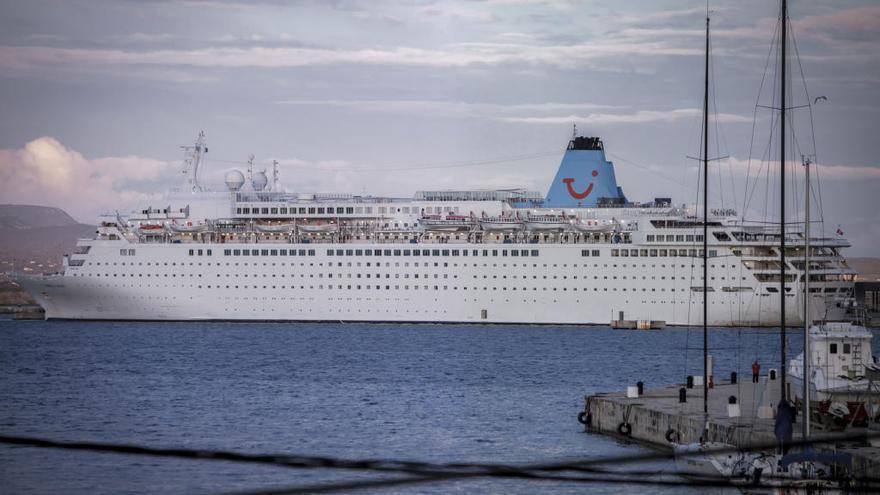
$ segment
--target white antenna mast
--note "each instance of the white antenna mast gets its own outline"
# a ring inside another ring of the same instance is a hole
[[[278,166],[279,162],[273,159],[273,176],[272,191],[276,193],[279,189],[279,181]]]
[[[253,162],[255,158],[254,154],[250,154],[248,158],[247,165],[247,184],[251,184],[253,177],[252,178],[253,168]]]
[[[199,182],[198,171],[203,153],[207,153],[208,149],[206,145],[206,140],[204,131],[200,131],[197,140],[193,146],[184,146],[180,147],[184,150],[184,166],[183,173],[186,177],[186,183],[192,192],[198,192],[203,190]]]

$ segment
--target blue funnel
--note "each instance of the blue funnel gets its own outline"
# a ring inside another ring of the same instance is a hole
[[[605,159],[603,144],[599,138],[578,136],[571,140],[555,177],[550,187],[543,206],[563,208],[621,205],[626,202],[622,189],[617,186],[613,164]]]

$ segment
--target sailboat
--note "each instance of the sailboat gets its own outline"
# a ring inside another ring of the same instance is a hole
[[[741,463],[734,445],[709,441],[708,428],[708,404],[709,400],[708,361],[708,262],[708,161],[709,127],[708,123],[709,109],[709,91],[710,19],[707,4],[706,29],[705,70],[703,112],[702,155],[701,160],[703,167],[703,237],[702,261],[703,282],[702,286],[703,306],[703,413],[704,426],[698,442],[673,445],[678,473],[687,476],[717,476],[732,477],[737,465],[746,465]]]
[[[735,484],[747,485],[753,483],[771,487],[790,488],[794,485],[808,491],[833,491],[841,487],[840,481],[831,477],[830,464],[847,464],[848,459],[844,456],[817,454],[808,449],[794,454],[739,451],[733,445],[709,441],[708,428],[708,372],[707,368],[708,334],[707,330],[708,284],[707,270],[708,262],[708,133],[709,59],[709,17],[707,11],[706,28],[706,73],[703,115],[703,147],[702,151],[703,179],[703,323],[704,394],[703,409],[705,425],[698,443],[673,445],[679,473],[685,475],[721,477]],[[785,304],[786,285],[785,266],[786,241],[785,220],[785,179],[786,61],[786,45],[788,21],[787,0],[781,0],[780,18],[781,26],[780,58],[781,62],[780,155],[781,184],[780,215],[780,252],[781,262],[780,291],[780,318],[781,362],[783,366],[781,376],[781,396],[777,412],[778,427],[783,420],[783,408],[792,408],[786,395],[785,374]],[[804,438],[809,438],[807,429]],[[791,427],[790,423],[781,427]]]

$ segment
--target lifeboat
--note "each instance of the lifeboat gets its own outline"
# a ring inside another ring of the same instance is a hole
[[[311,233],[332,233],[338,231],[338,224],[326,223],[324,224],[303,224],[297,225],[297,229],[302,232]]]
[[[523,222],[518,218],[500,216],[502,217],[484,217],[479,222],[481,229],[485,231],[518,231],[523,229]]]
[[[193,224],[192,222],[188,222],[185,224],[170,223],[168,226],[171,231],[178,233],[197,233],[202,232],[208,229],[208,225],[203,223],[201,224]]]
[[[138,235],[163,235],[165,232],[165,226],[161,224],[142,224],[138,226],[137,231]]]
[[[458,215],[447,215],[444,219],[437,215],[431,215],[425,216],[419,219],[419,225],[429,231],[445,231],[450,232],[471,230],[475,224],[473,217]]]
[[[571,224],[578,232],[597,233],[613,232],[615,229],[615,223],[612,221],[596,221],[582,220]]]
[[[571,226],[570,220],[564,216],[552,215],[530,215],[525,223],[527,230],[538,231],[559,231],[568,230]]]
[[[255,229],[260,232],[267,233],[288,233],[292,231],[295,227],[295,225],[291,223],[279,223],[275,224],[255,224]]]

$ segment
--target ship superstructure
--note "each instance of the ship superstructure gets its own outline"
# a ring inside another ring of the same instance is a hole
[[[703,219],[663,197],[643,204],[629,201],[616,182],[613,163],[607,160],[600,138],[573,136],[546,197],[525,190],[423,191],[410,198],[281,192],[276,167],[271,184],[265,171],[227,172],[225,192],[209,192],[198,183],[198,163],[207,148],[202,134],[194,147],[187,148],[187,188],[170,194],[163,208],[147,207],[129,214],[102,216],[95,239],[80,239],[75,253],[65,258],[62,274],[22,278],[22,282],[46,310],[47,318],[147,320],[260,320],[474,322],[605,324],[618,318],[660,320],[674,326],[702,324],[702,269]],[[780,294],[780,228],[741,221],[733,210],[711,211],[708,220],[709,325],[778,325],[780,297],[785,297],[789,324],[801,322],[804,237],[790,225],[786,229],[787,286]],[[811,238],[811,293],[815,306],[843,312],[852,299],[854,273],[839,253],[849,242],[839,238]]]

